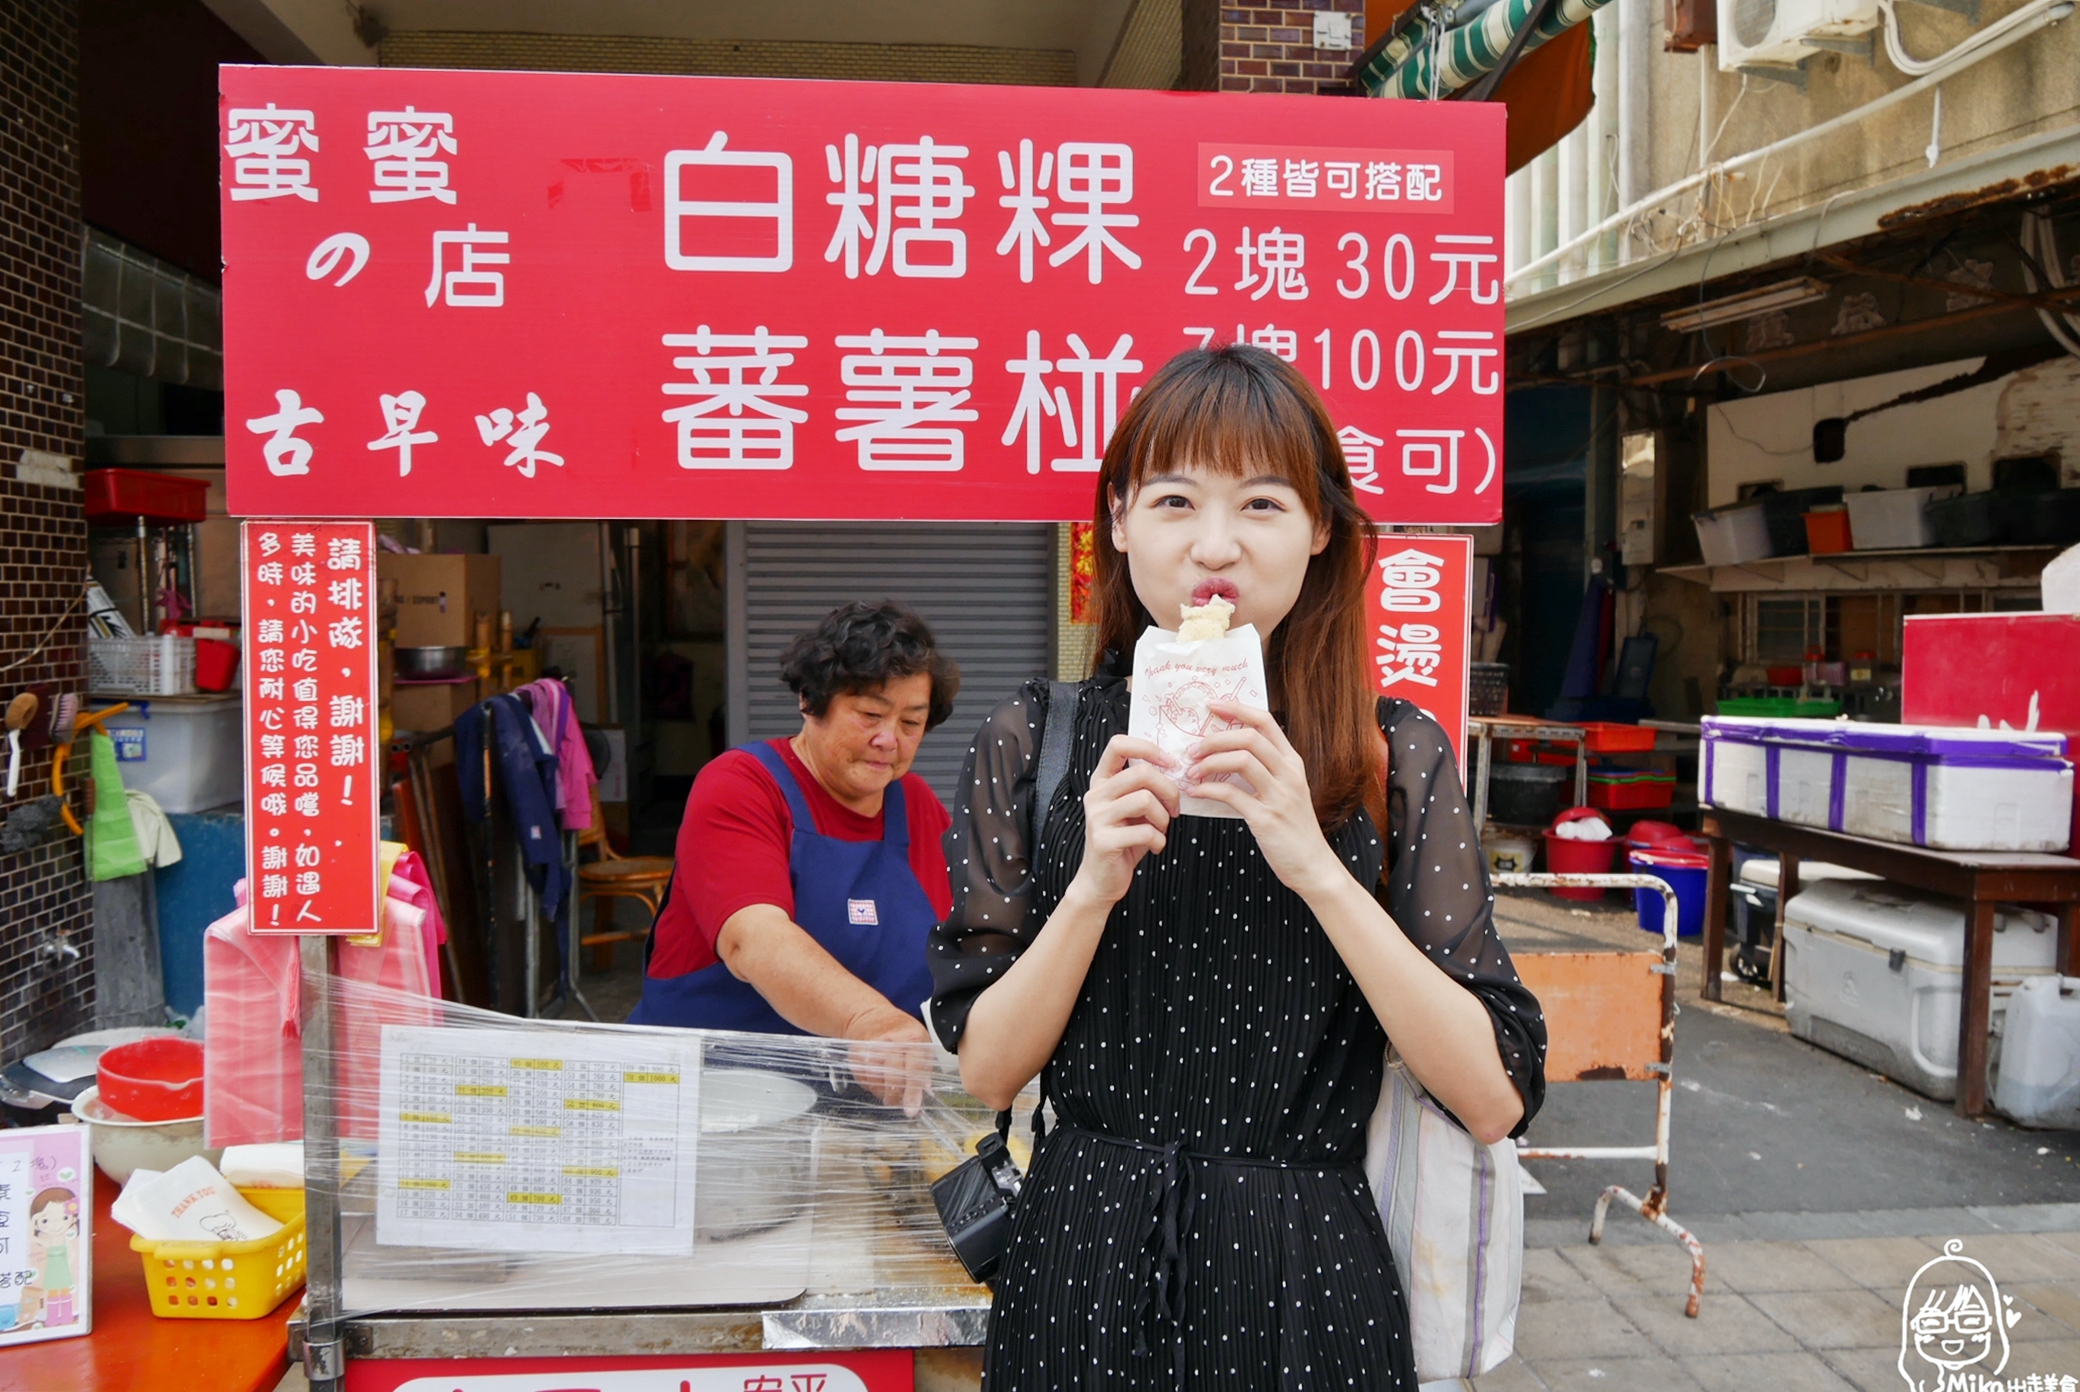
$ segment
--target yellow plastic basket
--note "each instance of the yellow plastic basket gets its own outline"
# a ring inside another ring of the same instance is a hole
[[[165,1318],[249,1320],[265,1317],[305,1283],[306,1264],[304,1192],[300,1189],[241,1189],[245,1198],[284,1226],[267,1238],[240,1242],[152,1241],[133,1235],[130,1248],[141,1255],[154,1315]]]

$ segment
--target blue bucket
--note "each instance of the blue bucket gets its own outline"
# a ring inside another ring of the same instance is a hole
[[[1686,851],[1634,849],[1627,859],[1633,873],[1654,875],[1666,881],[1675,892],[1678,906],[1678,937],[1700,937],[1704,927],[1710,862],[1704,854]],[[1664,899],[1658,891],[1638,887],[1634,892],[1639,927],[1658,936],[1663,932]]]

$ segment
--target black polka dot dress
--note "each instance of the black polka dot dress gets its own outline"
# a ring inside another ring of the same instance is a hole
[[[1406,1305],[1363,1167],[1366,1128],[1381,1087],[1386,1033],[1310,911],[1273,873],[1241,819],[1183,817],[1173,824],[1164,854],[1146,859],[1111,917],[1045,1081],[1059,1123],[1040,1146],[1019,1204],[986,1349],[984,1386],[1008,1392],[1047,1388],[1190,1389],[1194,1392],[1415,1387]],[[1104,673],[1079,688],[1073,755],[1052,807],[1038,864],[1029,860],[1032,785],[1050,688],[1034,682],[992,712],[972,747],[948,845],[954,912],[934,935],[932,1024],[944,1044],[957,1049],[969,1007],[1047,921],[1083,853],[1082,797],[1106,742],[1127,729],[1128,692],[1116,674]],[[1525,1097],[1527,1122],[1543,1096],[1544,1021],[1493,932],[1485,867],[1443,733],[1407,702],[1382,702],[1382,727],[1390,741],[1391,865],[1383,902],[1406,933],[1489,1006],[1505,1067]],[[1378,884],[1385,847],[1362,811],[1330,840],[1361,883]]]

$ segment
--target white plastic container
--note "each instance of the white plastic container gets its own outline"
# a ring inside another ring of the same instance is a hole
[[[1692,514],[1705,564],[1715,566],[1730,566],[1771,557],[1772,550],[1763,503],[1758,502]]]
[[[2035,977],[2021,983],[2009,1000],[2000,1059],[1992,1097],[1994,1108],[2026,1126],[2080,1130],[2080,978]]]
[[[1937,538],[1927,505],[1936,498],[1953,496],[1961,491],[1956,485],[1945,485],[1845,493],[1844,500],[1849,512],[1851,535],[1857,550],[1909,549],[1933,546]]]
[[[235,694],[204,696],[132,698],[129,710],[103,723],[115,743],[119,770],[126,788],[148,793],[169,813],[200,812],[242,800],[243,740],[242,698]]]
[[[1784,908],[1786,1018],[1794,1035],[1880,1072],[1931,1097],[1946,1101],[1956,1095],[1966,909],[1959,902],[1913,896],[1885,882],[1830,880],[1802,891]],[[1992,1009],[1998,1021],[2016,988],[2031,978],[2053,976],[2058,933],[2050,916],[2027,910],[2003,909],[1995,918]]]

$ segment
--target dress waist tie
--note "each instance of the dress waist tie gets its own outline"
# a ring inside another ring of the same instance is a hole
[[[1190,1151],[1180,1141],[1159,1145],[1130,1140],[1066,1123],[1059,1129],[1102,1144],[1143,1152],[1157,1158],[1155,1210],[1140,1250],[1137,1271],[1141,1296],[1136,1309],[1135,1353],[1148,1354],[1151,1328],[1167,1322],[1172,1350],[1173,1386],[1185,1388],[1184,1314],[1189,1269],[1182,1245],[1190,1230],[1197,1199],[1194,1171],[1202,1167],[1362,1173],[1362,1162],[1293,1162]]]

